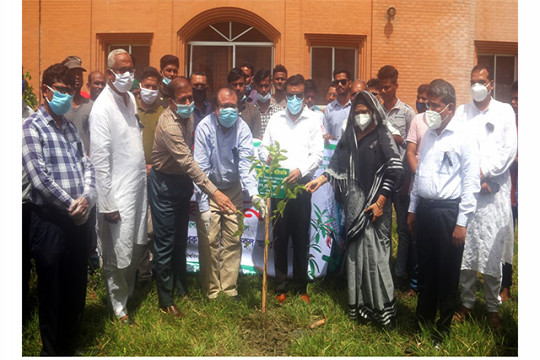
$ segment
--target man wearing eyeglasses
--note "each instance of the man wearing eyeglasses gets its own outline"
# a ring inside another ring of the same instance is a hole
[[[346,121],[350,111],[351,105],[350,97],[351,83],[351,75],[348,70],[341,68],[336,68],[333,73],[334,78],[333,85],[335,86],[337,94],[337,98],[333,101],[325,108],[323,124],[325,128],[326,133],[324,137],[326,144],[330,140],[338,140],[341,138],[343,122]]]
[[[324,144],[318,115],[303,105],[305,85],[305,80],[302,75],[298,74],[288,78],[285,85],[287,104],[286,108],[274,114],[269,120],[259,151],[259,159],[270,163],[271,159],[267,147],[279,143],[281,149],[287,149],[287,159],[281,162],[280,166],[289,170],[289,175],[283,180],[288,185],[305,184],[311,180],[316,170],[322,162]],[[295,199],[289,199],[283,213],[273,225],[274,243],[275,289],[277,302],[285,303],[288,287],[287,281],[288,265],[287,254],[289,235],[292,239],[293,251],[293,280],[295,292],[306,302],[310,300],[307,293],[309,244],[310,245],[309,233],[311,214],[311,192],[301,191]],[[272,209],[276,209],[279,199],[272,199]]]
[[[90,248],[90,231],[87,220],[96,198],[96,192],[93,166],[87,156],[76,127],[63,116],[71,108],[73,95],[73,76],[64,64],[55,64],[44,70],[42,82],[43,103],[38,110],[24,121],[23,132],[22,162],[31,184],[30,199],[31,207],[29,237],[29,247],[35,262],[38,280],[39,322],[42,345],[41,356],[65,356],[74,355],[76,337],[85,305],[87,278],[87,261]]]
[[[216,187],[231,199],[237,209],[243,209],[242,194],[243,189],[247,192],[254,207],[259,208],[261,215],[260,219],[264,218],[266,211],[264,201],[258,194],[258,186],[254,172],[250,172],[251,162],[248,158],[254,154],[253,141],[250,129],[238,114],[236,93],[232,89],[222,88],[216,94],[215,112],[204,118],[200,123],[195,133],[194,156],[195,161]],[[235,301],[239,301],[237,281],[242,254],[242,245],[239,236],[232,235],[239,230],[239,223],[243,219],[236,213],[230,214],[220,210],[219,205],[196,187],[196,194],[199,210],[197,214],[197,229],[199,244],[199,257],[201,286],[203,294],[210,299],[215,299],[221,291]]]
[[[90,130],[91,134],[90,151],[92,161],[96,170],[96,181],[98,196],[98,232],[101,243],[105,281],[111,306],[115,315],[122,324],[130,324],[126,304],[134,289],[136,271],[144,246],[147,241],[147,209],[146,170],[142,138],[142,127],[136,116],[137,108],[134,96],[130,91],[134,78],[134,66],[130,56],[124,49],[115,49],[108,54],[107,85],[95,102],[90,115]]]

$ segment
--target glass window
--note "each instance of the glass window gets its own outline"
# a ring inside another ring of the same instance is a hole
[[[333,79],[333,73],[334,69],[339,67],[350,71],[353,80],[356,79],[357,73],[357,49],[353,48],[321,47],[319,46],[311,46],[311,79],[313,79],[317,85],[318,93],[317,104],[326,104],[326,95],[328,87]]]
[[[490,65],[494,70],[494,98],[499,101],[509,103],[511,98],[511,88],[514,81],[517,80],[517,56],[511,55],[499,55],[497,54],[493,55],[478,55],[478,63],[485,63]]]

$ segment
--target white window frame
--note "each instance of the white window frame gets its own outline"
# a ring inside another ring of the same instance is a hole
[[[497,86],[496,78],[497,72],[497,57],[510,57],[514,58],[514,72],[513,77],[515,82],[517,79],[518,55],[508,54],[486,53],[478,53],[477,58],[481,56],[494,56],[493,69],[494,88],[493,91],[495,95],[497,92],[496,86]]]
[[[335,69],[335,49],[353,50],[355,51],[354,60],[355,58],[354,64],[354,68],[351,81],[357,79],[358,69],[358,47],[330,46],[325,46],[311,45],[310,48],[310,78],[313,78],[313,48],[328,48],[332,49],[332,58],[331,73],[332,74]],[[332,75],[331,75],[330,82],[334,80]]]

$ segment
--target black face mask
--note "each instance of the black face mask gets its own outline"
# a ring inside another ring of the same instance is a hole
[[[206,89],[204,88],[202,89],[193,89],[193,97],[196,102],[203,102],[206,98]]]

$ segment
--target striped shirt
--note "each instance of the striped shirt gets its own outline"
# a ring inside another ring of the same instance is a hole
[[[211,182],[195,161],[192,154],[193,142],[193,118],[185,119],[180,118],[168,107],[161,115],[156,128],[152,153],[152,165],[153,169],[169,175],[186,175],[205,193],[211,195],[217,190],[216,186]]]
[[[94,170],[93,166],[85,153],[82,141],[75,126],[62,116],[62,129],[58,128],[56,122],[41,105],[38,110],[23,122],[23,145],[22,150],[23,164],[32,185],[31,202],[40,205],[48,204],[67,211],[74,200],[82,196],[86,197],[90,207],[95,203],[96,197]]]
[[[256,109],[259,110],[260,114],[260,120],[261,124],[260,137],[262,138],[266,129],[269,120],[272,115],[284,109],[283,107],[279,105],[275,102],[274,98],[271,97],[269,101],[270,101],[270,104],[265,114],[262,112],[258,101],[257,101],[253,103]]]

